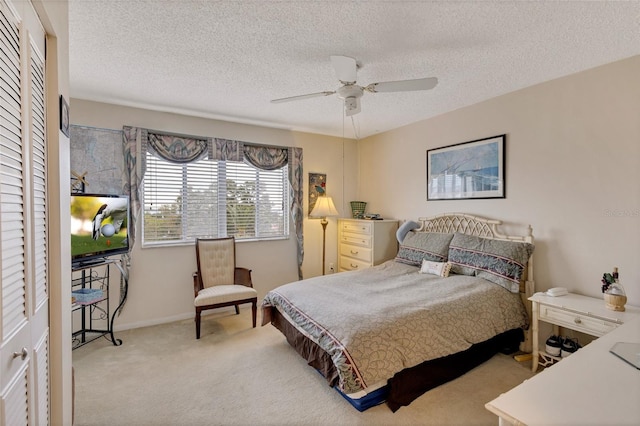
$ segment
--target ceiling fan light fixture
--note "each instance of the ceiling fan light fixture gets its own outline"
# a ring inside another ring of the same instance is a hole
[[[350,97],[345,99],[345,109],[347,110],[351,110],[356,109],[358,104],[356,98],[354,97]]]
[[[358,99],[358,97],[348,97],[344,99],[344,103],[345,111],[346,116],[351,116],[356,114],[360,112],[361,111],[360,107],[360,103]]]

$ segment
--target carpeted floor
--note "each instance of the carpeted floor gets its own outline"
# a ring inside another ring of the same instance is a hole
[[[498,355],[460,378],[427,392],[409,406],[393,413],[383,404],[361,413],[354,409],[335,391],[287,344],[283,336],[272,326],[251,328],[250,311],[244,308],[239,316],[229,312],[221,312],[203,318],[201,340],[196,340],[193,319],[163,325],[117,332],[116,337],[124,341],[118,348],[105,339],[99,339],[73,351],[76,390],[75,411],[76,425],[497,425],[499,419],[484,408],[484,404],[532,376],[528,362],[519,364],[511,356]]]

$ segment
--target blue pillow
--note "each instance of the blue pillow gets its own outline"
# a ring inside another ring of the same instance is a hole
[[[400,245],[403,241],[407,233],[412,230],[420,227],[420,224],[416,222],[412,221],[406,221],[399,227],[396,233],[396,237]]]

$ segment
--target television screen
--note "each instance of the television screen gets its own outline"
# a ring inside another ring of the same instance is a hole
[[[93,262],[112,255],[125,253],[129,251],[128,231],[129,215],[129,197],[125,195],[85,194],[72,194],[70,210],[71,216],[71,241],[72,263],[77,264]]]

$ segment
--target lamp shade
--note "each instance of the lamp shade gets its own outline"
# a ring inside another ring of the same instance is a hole
[[[319,217],[323,218],[340,216],[336,209],[333,202],[331,197],[327,196],[321,196],[317,198],[314,208],[310,214],[311,217]]]

